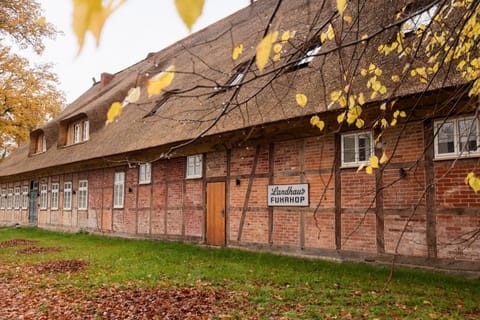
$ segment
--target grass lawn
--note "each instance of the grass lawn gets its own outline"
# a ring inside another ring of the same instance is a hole
[[[387,283],[390,268],[356,264],[343,264],[227,249],[209,248],[192,245],[157,241],[117,239],[83,234],[66,234],[26,228],[20,229],[0,228],[0,319],[17,319],[20,315],[27,319],[214,319],[222,318],[231,319],[393,319],[480,319],[480,280],[437,273],[397,269],[392,281]]]

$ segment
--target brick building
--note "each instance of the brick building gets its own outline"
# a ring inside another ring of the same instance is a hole
[[[361,9],[370,14],[361,15],[357,30],[348,29],[336,10],[334,1],[283,1],[271,22],[276,1],[257,1],[235,14],[115,74],[103,74],[102,79],[64,110],[56,119],[31,132],[30,140],[0,164],[0,223],[30,225],[48,229],[71,231],[80,230],[118,236],[186,241],[222,246],[235,246],[343,259],[355,258],[388,261],[395,253],[403,263],[479,271],[480,243],[474,236],[480,231],[480,198],[464,182],[466,175],[477,168],[480,151],[478,100],[469,98],[464,92],[468,84],[453,73],[427,84],[412,80],[397,85],[394,96],[397,108],[406,112],[407,117],[378,137],[379,129],[371,129],[384,97],[370,98],[364,108],[365,129],[336,124],[341,107],[330,106],[330,93],[343,83],[337,65],[352,68],[371,64],[387,66],[393,74],[396,67],[391,58],[378,54],[378,43],[386,43],[398,30],[385,29],[367,43],[360,42],[344,49],[342,56],[331,50],[336,41],[319,43],[320,35],[331,24],[346,43],[354,37],[375,33],[388,23],[392,24],[403,3],[384,6],[378,1],[367,1]],[[281,51],[286,62],[281,68],[271,61],[261,74],[254,64],[255,49],[268,23],[282,31],[296,31]],[[146,97],[145,80],[173,64],[178,71],[171,85],[161,95]],[[142,87],[141,99],[124,107],[120,116],[111,124],[105,125],[107,112],[112,102],[124,100],[129,88]],[[384,150],[391,159],[372,174],[356,170],[373,155],[381,155]],[[312,115],[319,115],[328,125],[323,131],[309,125]],[[424,14],[432,9],[432,4],[415,9],[414,15],[428,25]],[[297,92],[305,93],[309,99],[306,108],[300,108],[294,100]],[[241,42],[245,49],[238,61],[231,58],[232,48]],[[355,12],[355,3],[350,3],[347,11]],[[371,12],[382,18],[371,20]]]

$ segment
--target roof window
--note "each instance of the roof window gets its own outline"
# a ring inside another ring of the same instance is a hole
[[[402,24],[400,30],[406,35],[411,33],[420,29],[424,29],[429,26],[435,16],[438,9],[438,4],[434,4],[428,9],[422,8],[420,13],[414,15]]]

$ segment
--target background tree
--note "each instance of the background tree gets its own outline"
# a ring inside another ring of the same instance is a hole
[[[57,77],[51,70],[51,65],[33,65],[19,54],[22,50],[30,49],[40,55],[44,49],[44,40],[55,36],[56,32],[52,25],[46,22],[42,15],[40,6],[37,2],[29,0],[0,1],[0,145],[2,158],[7,155],[21,143],[27,139],[29,132],[57,114],[64,102],[63,96],[57,88]]]

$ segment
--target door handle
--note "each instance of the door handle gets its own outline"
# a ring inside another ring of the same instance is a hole
[[[225,209],[222,209],[221,212],[221,216],[224,217],[225,217]]]

